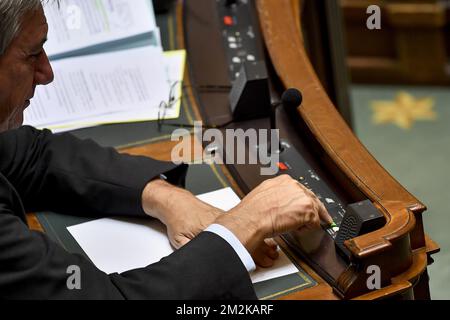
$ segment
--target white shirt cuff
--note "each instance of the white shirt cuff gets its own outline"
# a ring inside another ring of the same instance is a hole
[[[251,256],[247,250],[234,234],[230,230],[223,226],[218,224],[213,224],[208,227],[205,231],[214,233],[222,238],[227,241],[237,254],[249,273],[255,270],[256,266]]]

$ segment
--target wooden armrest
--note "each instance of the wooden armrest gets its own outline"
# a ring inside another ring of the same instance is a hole
[[[368,151],[347,125],[329,98],[314,70],[304,47],[296,13],[293,13],[291,0],[257,0],[256,4],[267,49],[278,76],[285,88],[298,88],[303,93],[303,104],[298,110],[298,125],[305,134],[305,138],[314,148],[316,155],[333,174],[340,184],[358,201],[369,198],[386,218],[386,225],[378,230],[352,239],[345,242],[357,267],[350,266],[348,270],[342,274],[338,281],[341,292],[350,292],[352,287],[359,286],[359,290],[364,290],[367,275],[360,272],[368,266],[375,264],[380,266],[389,276],[385,276],[386,283],[397,275],[407,272],[411,280],[424,271],[423,267],[408,269],[414,266],[414,251],[425,247],[426,243],[421,214],[425,211],[426,207],[389,174]],[[408,290],[406,282],[393,284],[395,290]],[[367,297],[386,296],[387,291],[376,293],[369,293]],[[428,245],[431,251],[435,251],[438,246],[428,240]]]

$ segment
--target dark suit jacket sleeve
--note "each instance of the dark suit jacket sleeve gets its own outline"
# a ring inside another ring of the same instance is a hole
[[[118,274],[107,275],[99,270],[82,256],[70,254],[50,240],[44,234],[30,231],[24,223],[8,209],[3,200],[0,206],[0,299],[141,299],[254,299],[255,295],[247,272],[238,257],[229,244],[216,235],[205,231],[181,249],[159,262],[145,268],[129,271],[120,275]],[[77,266],[80,271],[80,289],[70,290],[66,283],[75,284],[69,277],[74,273],[67,273],[70,266]]]
[[[181,183],[185,175],[186,167],[182,166],[177,167],[173,163],[157,161],[149,158],[124,155],[118,154],[113,148],[102,148],[92,141],[82,141],[70,135],[54,135],[49,131],[41,131],[28,127],[0,134],[0,171],[13,185],[19,193],[27,211],[51,210],[57,212],[78,215],[143,215],[141,195],[147,183],[165,173],[173,178],[174,182]]]
[[[140,299],[254,299],[255,296],[248,273],[232,247],[217,235],[207,232],[201,234],[184,247],[160,262],[138,270],[134,270],[121,274],[106,275],[83,257],[68,253],[41,233],[30,231],[21,218],[22,212],[18,198],[22,198],[28,209],[43,209],[76,214],[85,213],[119,215],[131,215],[142,214],[141,193],[147,183],[164,172],[174,180],[183,178],[184,168],[146,158],[120,155],[112,149],[104,149],[89,141],[80,141],[69,135],[56,136],[47,131],[40,131],[27,127],[0,135],[0,298],[39,299],[121,299],[125,298]],[[70,266],[79,266],[81,273],[81,290],[68,290],[67,282],[70,275],[66,273]]]

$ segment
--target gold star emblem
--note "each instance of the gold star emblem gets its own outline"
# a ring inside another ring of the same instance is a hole
[[[398,93],[398,94],[394,101],[376,101],[372,102],[372,108],[374,112],[373,117],[373,122],[378,125],[383,124],[391,123],[396,125],[403,129],[407,130],[411,128],[416,121],[431,121],[436,120],[437,115],[433,108],[434,108],[435,102],[433,98],[423,98],[417,99],[408,93],[403,91]]]

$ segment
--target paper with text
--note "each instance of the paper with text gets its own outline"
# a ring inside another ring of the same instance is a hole
[[[158,261],[174,252],[167,237],[165,225],[155,220],[145,220],[128,218],[114,219],[106,218],[67,228],[94,264],[101,270],[108,274],[115,273],[120,273],[130,270],[145,267]],[[280,257],[272,268],[259,268],[251,274],[252,281],[255,283],[299,272],[298,270],[281,250]],[[231,188],[227,188],[198,196],[198,198],[222,210],[227,211],[239,204],[240,200]]]
[[[126,110],[98,116],[93,116],[87,119],[76,121],[61,122],[56,125],[38,126],[39,129],[47,128],[51,130],[55,133],[65,132],[83,128],[109,124],[128,123],[137,122],[152,121],[158,119],[159,108],[146,108],[141,110]],[[175,102],[165,113],[165,119],[177,119],[180,115],[182,92],[182,87],[186,61],[186,54],[185,50],[178,50],[165,52],[164,53],[165,68],[168,81],[171,85],[178,82],[175,92]]]
[[[55,78],[54,82],[46,86],[38,86],[29,108],[26,109],[24,124],[40,127],[72,122],[121,111],[138,112],[148,109],[158,110],[159,105],[162,100],[166,100],[170,90],[170,85],[167,79],[163,54],[158,48],[148,47],[127,50],[65,59],[53,62]]]
[[[151,0],[66,0],[62,1],[50,1],[43,6],[49,26],[48,39],[46,46],[47,54],[52,57],[74,52],[78,55],[83,53],[81,50],[98,46],[102,46],[123,40],[139,37],[143,38],[156,37],[156,20]]]

